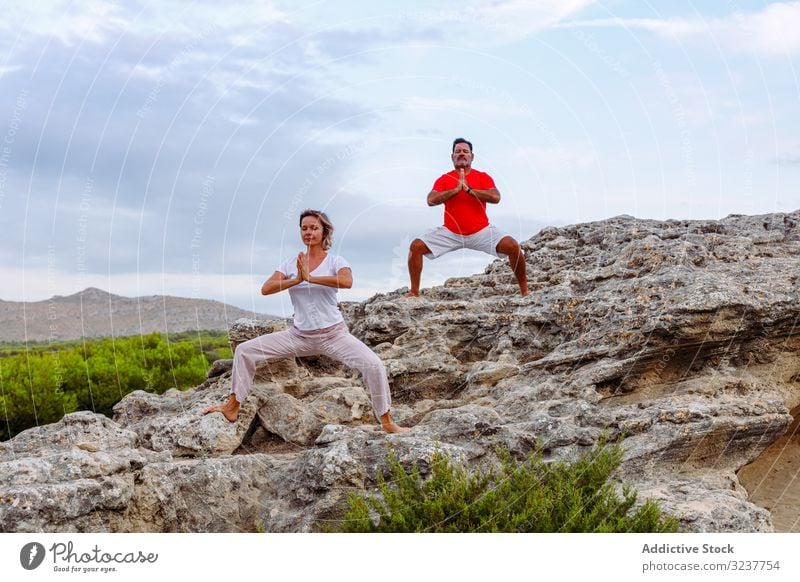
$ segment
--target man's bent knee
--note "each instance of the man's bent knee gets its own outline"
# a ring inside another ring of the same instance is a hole
[[[415,239],[410,246],[410,252],[414,254],[423,255],[432,253],[425,243],[420,239]]]
[[[497,252],[503,254],[511,256],[516,254],[520,252],[520,247],[516,240],[509,236],[506,236],[497,244],[496,248]]]

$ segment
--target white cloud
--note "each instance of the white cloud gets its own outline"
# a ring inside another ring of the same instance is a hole
[[[241,126],[251,126],[256,125],[259,123],[258,119],[251,117],[247,116],[243,116],[235,114],[230,114],[225,117],[232,123]]]
[[[504,44],[558,24],[567,18],[596,3],[596,0],[454,0],[456,1],[431,3],[436,8],[426,8],[419,10],[408,9],[401,13],[405,22],[416,22],[435,29],[445,35],[458,38],[471,44],[475,43],[474,31],[481,30],[479,45]]]
[[[52,0],[40,2],[12,2],[3,7],[3,17],[0,21],[0,30],[15,34],[21,29],[25,35],[52,37],[70,47],[84,41],[99,43],[118,36],[121,32],[149,34],[192,36],[204,30],[235,33],[238,39],[247,38],[246,31],[251,30],[258,32],[263,25],[286,21],[286,14],[267,2],[256,0],[228,4],[197,1],[189,3],[171,1],[153,2],[140,9],[134,4],[104,0]]]
[[[256,30],[265,25],[280,22],[286,22],[286,14],[271,3],[263,0],[251,0],[228,3],[195,1],[190,3],[178,1],[164,1],[150,4],[145,18],[141,19],[143,28],[160,30],[165,33],[178,32],[188,34],[196,34],[198,30],[213,29],[234,32],[237,44],[246,44],[248,40],[247,30]]]
[[[449,98],[435,98],[415,96],[404,100],[401,105],[406,113],[422,111],[456,111],[469,112],[469,114],[478,118],[490,118],[498,116],[505,116],[518,117],[523,116],[532,117],[530,108],[505,102],[473,99]]]
[[[17,66],[0,66],[0,78],[1,78],[5,75],[22,69],[23,67],[19,65],[15,65]]]
[[[515,150],[514,156],[517,163],[525,164],[525,167],[532,166],[540,170],[588,168],[597,164],[596,154],[591,148],[584,146],[576,146],[569,148],[561,146],[553,147],[520,147]]]
[[[740,53],[753,53],[763,56],[787,56],[800,54],[800,36],[797,32],[800,28],[800,2],[772,3],[759,12],[751,13],[736,12],[725,17],[706,20],[695,18],[654,19],[642,18],[617,18],[570,22],[559,26],[571,28],[596,27],[621,27],[633,29],[643,29],[674,40],[691,40],[701,38],[711,38],[727,50]]]
[[[787,140],[779,140],[779,141],[776,145],[777,152],[775,156],[775,161],[780,164],[795,165],[800,165],[800,141],[791,139]]]
[[[3,7],[3,17],[0,21],[0,29],[15,33],[20,30],[29,35],[52,37],[70,46],[82,41],[97,42],[104,41],[109,32],[124,27],[127,21],[118,5],[100,0],[76,0],[56,2],[13,2]]]
[[[137,63],[130,69],[126,63],[125,67],[126,71],[131,77],[141,78],[149,80],[157,80],[168,74],[169,70],[167,66],[149,66],[141,63]]]
[[[509,36],[516,37],[522,37],[550,27],[594,4],[595,0],[497,0],[489,2],[484,2],[467,10],[466,14],[469,21],[493,28]],[[507,36],[503,41],[508,41]]]
[[[728,21],[715,21],[731,46],[748,45],[756,52],[768,55],[784,55],[800,53],[800,2],[770,4],[762,12],[750,15],[736,14]]]
[[[634,29],[643,29],[660,34],[664,36],[683,37],[695,34],[708,33],[708,24],[698,19],[662,19],[640,18],[616,18],[597,19],[585,21],[575,21],[559,24],[559,28],[595,28],[618,27]]]

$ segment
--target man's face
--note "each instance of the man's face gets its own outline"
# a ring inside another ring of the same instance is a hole
[[[473,160],[473,155],[468,144],[464,143],[458,143],[455,147],[451,156],[455,169],[469,169]]]

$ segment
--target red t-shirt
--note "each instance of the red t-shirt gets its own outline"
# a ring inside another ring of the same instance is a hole
[[[444,226],[452,232],[462,235],[474,234],[490,224],[486,212],[486,202],[478,199],[463,190],[444,202]],[[492,177],[485,173],[472,169],[466,176],[466,181],[470,188],[484,190],[496,187]],[[456,188],[459,180],[459,172],[454,170],[439,177],[433,185],[433,190],[439,192]]]

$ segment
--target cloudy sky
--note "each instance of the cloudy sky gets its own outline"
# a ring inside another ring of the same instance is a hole
[[[337,227],[335,250],[354,266],[355,289],[339,294],[346,301],[407,285],[406,256],[409,240],[442,222],[442,207],[428,208],[424,199],[436,177],[449,169],[451,139],[463,135],[475,143],[475,167],[493,174],[504,199],[490,210],[491,222],[524,240],[544,226],[598,220],[623,213],[648,218],[719,218],[731,213],[783,212],[800,208],[797,184],[800,177],[800,80],[800,2],[737,1],[708,3],[676,1],[507,0],[442,2],[258,1],[233,3],[148,1],[56,0],[48,2],[1,2],[0,45],[0,299],[34,301],[95,286],[126,296],[165,294],[218,299],[247,309],[289,315],[288,297],[260,297],[259,286],[281,260],[300,251],[296,216],[306,206],[327,210]],[[490,257],[467,251],[425,264],[423,287],[482,270]]]

